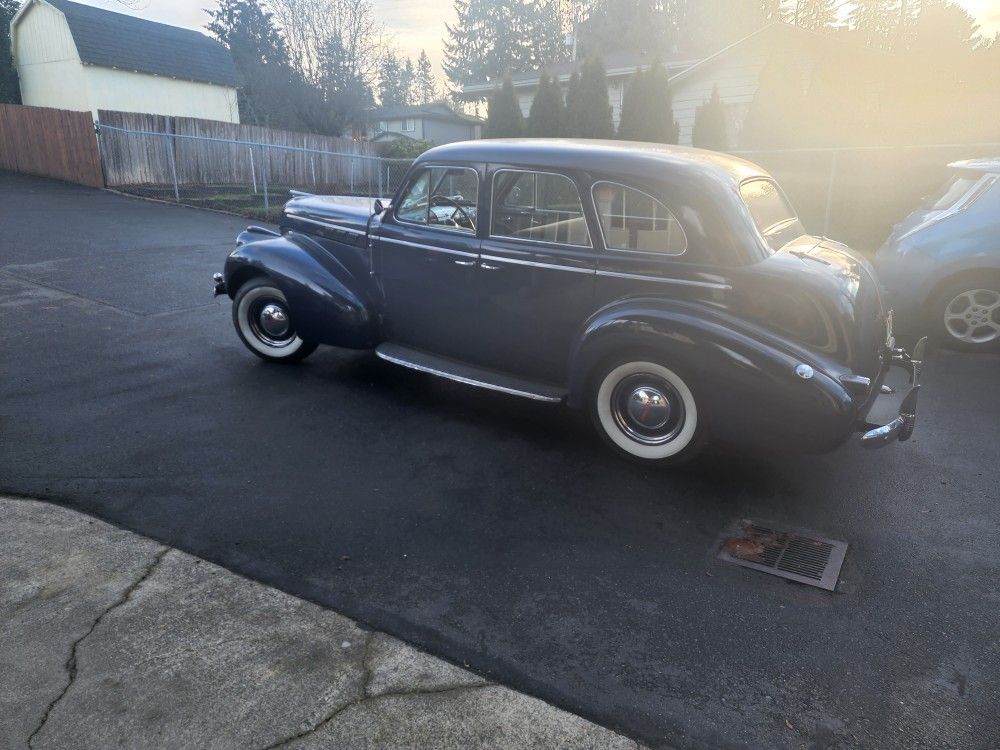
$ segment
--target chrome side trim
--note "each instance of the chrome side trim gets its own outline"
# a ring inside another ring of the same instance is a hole
[[[456,250],[421,244],[394,238],[382,236],[378,239],[382,242],[389,242],[424,250],[438,252],[466,257],[478,257],[479,253],[473,252]]]
[[[366,231],[340,225],[335,223],[325,222],[307,217],[301,214],[293,212],[286,212],[286,215],[297,220],[311,224],[334,230],[362,236],[367,235]]]
[[[664,283],[685,286],[690,286],[728,291],[732,291],[732,285],[724,283],[700,281],[667,277],[657,277],[637,274],[633,274],[598,270],[596,275],[608,277],[631,279]]]
[[[593,274],[595,273],[595,268],[590,268],[576,267],[538,262],[492,255],[482,254],[481,259],[483,260],[548,269]]]
[[[563,399],[497,385],[490,383],[469,378],[415,363],[407,360],[389,355],[376,349],[376,355],[383,360],[418,371],[434,375],[457,382],[534,400],[552,403],[561,403]]]

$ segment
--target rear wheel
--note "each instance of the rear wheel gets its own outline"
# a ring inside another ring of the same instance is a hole
[[[707,437],[704,421],[699,412],[694,393],[689,385],[676,371],[658,363],[639,357],[617,359],[604,367],[596,374],[590,396],[590,409],[592,421],[604,440],[618,453],[636,462],[657,467],[670,467],[689,461],[703,449]]]
[[[976,279],[969,279],[950,284],[937,295],[931,305],[931,311],[937,332],[937,338],[942,344],[967,351],[992,351],[1000,349],[1000,276],[987,276]]]
[[[235,328],[240,338],[250,351],[266,360],[280,362],[293,362],[302,360],[317,348],[317,344],[307,342],[297,335],[285,296],[268,278],[256,278],[241,286],[233,301],[232,313]]]

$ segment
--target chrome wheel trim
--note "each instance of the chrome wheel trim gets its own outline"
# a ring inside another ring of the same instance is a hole
[[[607,374],[599,387],[597,395],[597,411],[602,428],[615,445],[635,457],[651,460],[663,459],[677,454],[692,442],[697,427],[698,411],[691,391],[678,375],[662,365],[643,361],[637,361],[620,365]],[[643,417],[642,412],[646,406],[650,406]]]
[[[1000,291],[993,289],[971,289],[958,294],[945,306],[943,316],[944,328],[953,339],[964,343],[981,345],[1000,340]]]
[[[295,333],[287,307],[287,302],[280,290],[269,286],[260,286],[252,289],[240,298],[237,310],[237,318],[240,330],[249,345],[266,356],[273,358],[281,358],[291,356],[304,344],[303,340]]]

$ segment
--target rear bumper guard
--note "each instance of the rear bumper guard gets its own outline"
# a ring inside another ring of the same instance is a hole
[[[868,449],[880,448],[897,441],[907,441],[911,436],[915,427],[917,406],[920,387],[919,381],[924,359],[927,340],[925,336],[916,343],[911,354],[900,348],[892,349],[889,365],[901,367],[910,373],[910,389],[901,402],[898,416],[887,424],[881,426],[863,425],[868,428],[861,439],[862,446]]]
[[[227,293],[227,287],[222,273],[216,273],[213,275],[214,289],[214,296],[219,296]]]

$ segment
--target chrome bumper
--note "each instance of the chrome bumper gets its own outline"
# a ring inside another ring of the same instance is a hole
[[[223,274],[221,273],[213,273],[214,291],[214,296],[219,296],[227,293],[227,289]]]
[[[910,374],[910,389],[901,403],[898,416],[887,424],[876,427],[865,425],[872,428],[866,431],[861,439],[862,446],[868,449],[879,448],[897,441],[907,441],[911,436],[915,426],[917,405],[920,387],[919,380],[925,353],[927,340],[925,336],[916,343],[911,354],[900,348],[891,349],[890,365],[905,368]]]

